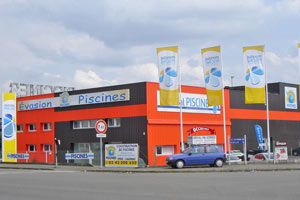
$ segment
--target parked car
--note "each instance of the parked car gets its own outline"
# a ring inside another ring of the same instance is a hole
[[[259,153],[257,154],[252,157],[251,157],[250,161],[255,161],[253,162],[260,161],[265,161],[269,160],[268,157],[269,159],[268,153]],[[274,158],[273,152],[271,152],[270,155],[270,160],[273,160]]]
[[[231,150],[230,153],[230,155],[235,156],[242,160],[244,160],[244,153],[243,153],[239,150]]]
[[[300,156],[300,147],[296,148],[292,150],[292,155],[295,156]]]
[[[248,161],[252,159],[250,158],[253,158],[253,156],[259,153],[265,153],[268,151],[266,150],[255,149],[253,150],[248,150],[247,153],[247,159]]]
[[[166,163],[170,166],[174,168],[182,168],[185,166],[197,165],[201,165],[206,164],[211,166],[222,167],[225,161],[226,161],[226,157],[225,154],[219,146],[215,145],[196,145],[187,149],[183,152],[178,154],[175,154],[166,158]]]
[[[239,157],[232,155],[227,155],[226,158],[226,162],[229,163],[238,163],[242,162],[242,158],[241,160]]]

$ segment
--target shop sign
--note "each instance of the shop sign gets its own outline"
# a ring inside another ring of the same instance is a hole
[[[124,90],[119,90],[107,91],[92,93],[88,93],[76,95],[70,95],[66,92],[62,93],[59,97],[39,99],[35,100],[23,101],[19,101],[18,104],[18,111],[22,111],[40,109],[45,109],[49,108],[62,107],[93,104],[105,103],[109,103],[125,101],[129,101],[130,99],[130,90],[128,89],[122,89]]]
[[[214,135],[209,135],[205,136],[188,136],[188,144],[196,145],[199,144],[216,144],[216,136]]]
[[[204,127],[195,127],[193,128],[188,130],[189,135],[191,135],[197,132],[202,131],[209,131],[211,135],[212,133],[214,135],[215,134],[215,130],[213,129],[208,128]]]
[[[206,95],[202,94],[182,93],[181,94],[181,100],[180,102],[182,106],[182,112],[191,113],[196,113],[215,114],[220,114],[220,106],[208,106],[207,97]],[[157,92],[157,111],[162,112],[180,112],[180,106],[176,105],[177,106],[160,106],[160,94],[158,90]]]
[[[7,158],[10,159],[29,159],[29,154],[15,153],[17,154],[7,154]]]
[[[106,144],[105,147],[105,167],[138,167],[139,148],[138,144]]]
[[[46,85],[39,85],[20,83],[16,83],[12,82],[14,83],[10,83],[10,92],[12,93],[16,93],[17,97],[26,96],[30,96],[43,94],[59,92],[72,91],[76,89],[73,87],[56,86]]]
[[[67,160],[72,159],[76,159],[74,160],[79,159],[94,159],[94,153],[66,153],[65,155],[65,159]]]
[[[285,108],[288,109],[297,109],[297,89],[292,87],[285,87]]]

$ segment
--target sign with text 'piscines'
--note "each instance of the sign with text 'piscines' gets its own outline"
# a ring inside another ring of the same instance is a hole
[[[59,97],[39,99],[35,100],[23,101],[19,101],[17,106],[18,110],[18,111],[22,111],[40,109],[44,109],[58,107],[64,107],[81,105],[94,104],[105,103],[109,103],[125,101],[129,101],[130,99],[130,90],[128,89],[124,89],[122,90],[104,91],[102,92],[88,93],[76,95],[70,95],[66,92],[62,93]]]

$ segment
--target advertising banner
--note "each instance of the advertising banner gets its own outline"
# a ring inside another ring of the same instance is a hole
[[[203,94],[182,93],[181,93],[181,98],[182,108],[182,112],[189,113],[197,113],[216,114],[220,114],[220,106],[208,106],[207,96]],[[157,111],[164,112],[180,112],[180,107],[178,106],[161,106],[160,103],[160,93],[161,92],[157,91]]]
[[[297,109],[297,88],[289,87],[285,87],[285,108],[288,109]]]
[[[207,96],[208,101],[208,105],[211,106],[222,105],[222,91],[223,87],[222,74],[222,70],[221,51],[220,46],[215,46],[217,47],[212,47],[204,49],[201,50],[202,55],[203,67]]]
[[[257,139],[260,151],[261,150],[263,150],[263,145],[262,147],[263,141],[262,127],[260,125],[256,125],[254,126]]]
[[[163,106],[175,105],[179,105],[179,71],[178,52],[178,48],[179,47],[175,46],[173,47],[157,48],[158,67],[159,75],[160,100],[160,105]]]
[[[278,142],[278,140],[275,144],[275,150],[274,152],[276,161],[277,160],[288,160],[288,152],[287,152],[288,150],[287,149],[286,142]]]
[[[105,166],[108,167],[138,167],[139,149],[138,144],[106,144],[105,147]]]
[[[254,46],[250,47],[244,47],[243,50],[243,60],[246,74],[245,77],[245,104],[248,104],[265,103],[265,72],[264,51],[264,46]]]
[[[13,154],[17,153],[16,140],[16,97],[14,93],[3,93],[2,96],[2,161],[5,162],[16,162],[16,159],[6,156],[9,154]]]

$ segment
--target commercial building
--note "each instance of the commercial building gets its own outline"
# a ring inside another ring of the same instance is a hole
[[[163,107],[159,105],[159,89],[157,83],[146,82],[88,89],[71,91],[67,93],[55,93],[17,98],[17,105],[18,109],[17,116],[17,145],[18,153],[28,152],[30,156],[28,162],[54,162],[55,141],[60,141],[57,146],[58,158],[58,163],[66,163],[65,152],[93,152],[96,158],[91,162],[96,165],[100,164],[99,157],[100,147],[99,140],[96,136],[95,126],[96,120],[103,119],[108,123],[107,137],[102,139],[104,144],[139,144],[139,157],[143,159],[147,165],[164,165],[166,156],[180,152],[181,144],[180,109],[175,106]],[[182,86],[182,109],[183,133],[182,137],[185,145],[188,141],[188,136],[195,130],[194,135],[215,135],[216,143],[224,147],[224,128],[223,111],[219,106],[207,107],[207,101],[204,87]],[[299,145],[300,137],[300,111],[298,104],[299,85],[280,83],[269,84],[270,124],[270,134],[273,140],[286,141],[289,147],[295,147]],[[225,113],[226,137],[242,137],[247,134],[248,149],[256,149],[258,145],[253,125],[258,124],[263,127],[263,136],[266,137],[266,109],[264,105],[244,105],[244,87],[225,88]],[[286,88],[295,88],[295,99],[287,99]],[[286,101],[293,100],[288,107]],[[237,145],[232,148],[241,148]],[[17,160],[22,163],[26,160]],[[87,161],[74,161],[78,162],[89,162]]]

